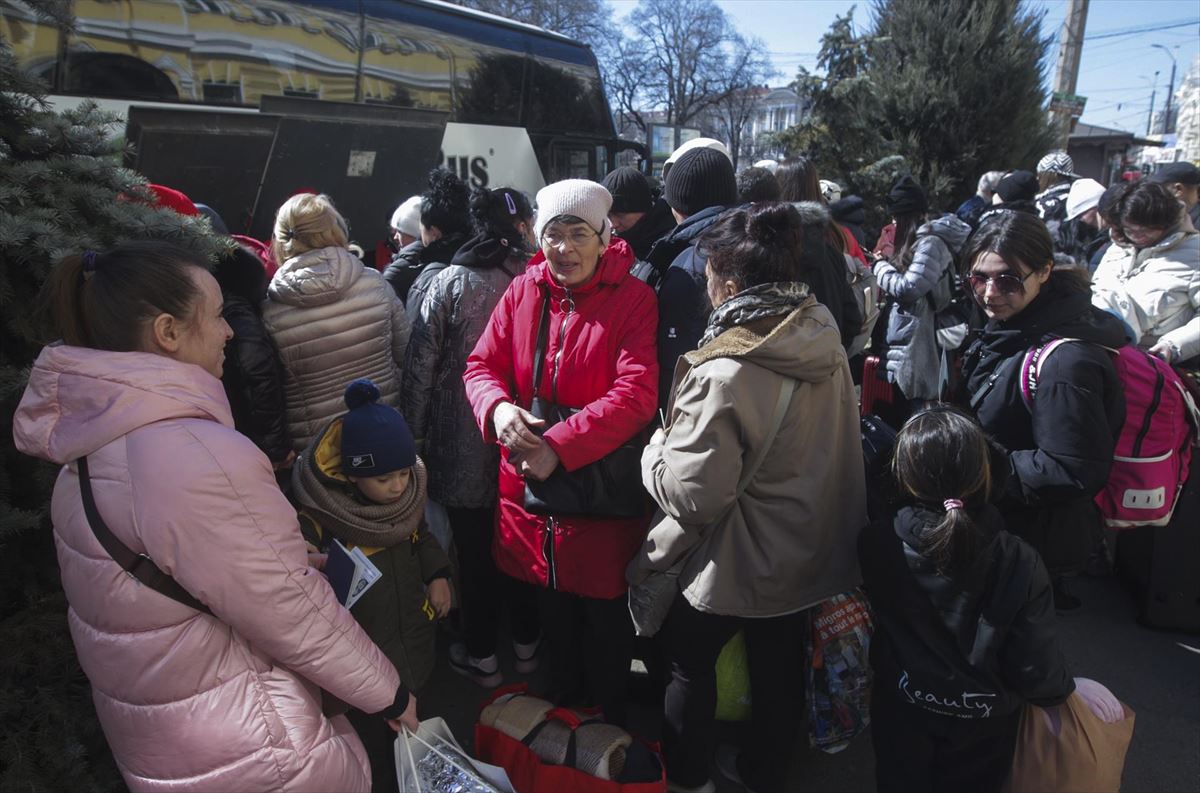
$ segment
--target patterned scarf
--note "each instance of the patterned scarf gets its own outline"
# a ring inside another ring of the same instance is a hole
[[[323,533],[347,544],[375,547],[390,547],[408,539],[418,527],[424,515],[427,477],[425,465],[418,456],[403,498],[395,504],[378,504],[356,499],[352,484],[344,484],[323,476],[316,470],[310,448],[296,463],[297,469],[293,476],[294,495],[301,505],[318,519]]]
[[[788,281],[762,284],[743,290],[724,302],[711,313],[706,330],[699,343],[701,348],[729,329],[766,317],[785,315],[790,313],[808,297],[810,292],[807,285],[798,281]]]

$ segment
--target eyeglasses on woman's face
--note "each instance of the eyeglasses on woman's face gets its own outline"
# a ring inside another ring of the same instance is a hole
[[[1153,228],[1126,222],[1121,225],[1120,228],[1122,235],[1135,245],[1139,247],[1143,247],[1151,245],[1155,243],[1163,236],[1165,229],[1159,228]]]
[[[992,276],[984,275],[980,273],[972,272],[967,277],[967,281],[976,296],[982,298],[985,294],[990,283],[1000,293],[1007,296],[1025,293],[1025,283],[1035,272],[1030,272],[1023,278],[1011,273],[1003,273]]]
[[[567,231],[551,228],[544,231],[542,235],[542,243],[556,249],[568,243],[572,248],[578,249],[584,246],[600,235],[593,230],[577,227]]]

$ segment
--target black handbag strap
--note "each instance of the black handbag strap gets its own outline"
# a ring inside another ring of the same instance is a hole
[[[98,512],[91,485],[87,457],[83,456],[77,460],[80,489],[86,518],[97,540],[114,561],[129,575],[147,587],[181,604],[206,614],[212,615],[211,610],[188,592],[173,578],[162,570],[145,554],[136,553],[126,546],[108,527]]]
[[[541,288],[543,303],[535,345],[533,368],[533,398],[537,398],[540,392],[544,371],[544,359],[548,343],[551,303],[551,296],[548,288],[543,285]]]

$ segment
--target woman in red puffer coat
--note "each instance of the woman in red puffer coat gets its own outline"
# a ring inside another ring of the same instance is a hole
[[[560,464],[569,472],[601,459],[642,431],[652,419],[657,401],[658,369],[655,350],[657,307],[653,289],[628,274],[635,257],[625,242],[612,238],[607,216],[612,197],[601,185],[583,180],[565,180],[538,192],[535,232],[543,249],[506,291],[468,361],[464,379],[475,416],[486,439],[501,444],[498,521],[493,550],[500,572],[540,587],[540,604],[555,696],[561,704],[598,704],[611,722],[624,720],[624,682],[629,667],[633,634],[626,603],[625,567],[644,540],[647,518],[550,517],[531,514],[523,508],[526,478],[545,480]],[[527,409],[534,395],[533,363],[544,293],[552,299],[540,397],[580,412],[540,433],[544,426]]]

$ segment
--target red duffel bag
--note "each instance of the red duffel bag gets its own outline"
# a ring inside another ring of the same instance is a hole
[[[637,740],[657,765],[657,777],[654,781],[621,783],[596,777],[575,768],[577,736],[591,725],[605,724],[598,717],[565,708],[553,708],[546,713],[545,720],[536,726],[521,740],[477,721],[474,736],[474,756],[483,762],[503,767],[517,793],[666,793],[666,775],[658,744]],[[565,726],[570,732],[563,764],[557,765],[543,761],[531,747],[541,732],[553,723]],[[528,695],[528,687],[522,684],[498,688],[484,704],[484,709],[500,698],[511,694]]]

